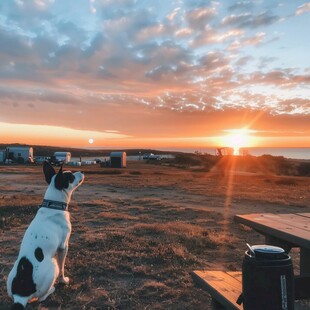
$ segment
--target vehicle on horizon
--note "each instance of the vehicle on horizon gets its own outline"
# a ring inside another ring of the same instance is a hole
[[[158,155],[151,153],[145,153],[142,158],[146,160],[160,160],[163,158],[159,155]]]

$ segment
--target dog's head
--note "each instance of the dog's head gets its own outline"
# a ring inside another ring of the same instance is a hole
[[[48,161],[43,163],[43,169],[46,181],[49,185],[49,186],[45,194],[45,199],[54,200],[62,202],[69,203],[72,194],[75,189],[80,185],[81,185],[84,179],[84,174],[81,172],[77,172],[73,173],[70,171],[63,171],[63,166],[62,164],[57,174],[54,168]]]

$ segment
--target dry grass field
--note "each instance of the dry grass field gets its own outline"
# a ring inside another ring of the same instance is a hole
[[[261,212],[310,212],[310,177],[278,176],[267,170],[256,172],[233,171],[225,174],[218,170],[188,169],[130,161],[125,169],[102,168],[98,165],[81,167],[86,177],[83,185],[74,194],[70,208],[72,225],[73,227],[66,264],[67,275],[72,279],[68,286],[57,285],[55,293],[44,302],[29,304],[28,309],[211,309],[211,296],[193,283],[190,272],[195,269],[211,269],[240,270],[246,243],[259,244],[264,242],[263,237],[251,229],[233,222],[234,214]],[[20,242],[25,230],[36,213],[37,206],[41,203],[46,186],[41,166],[0,166],[0,309],[9,309],[11,303],[6,292],[6,277],[18,254]],[[297,253],[293,251],[294,267],[298,269]]]

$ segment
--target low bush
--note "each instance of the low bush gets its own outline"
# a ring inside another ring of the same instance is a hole
[[[300,176],[310,176],[310,162],[303,162],[302,164],[301,162],[297,168],[298,174]]]

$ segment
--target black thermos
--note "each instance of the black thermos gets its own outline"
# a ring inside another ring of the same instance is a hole
[[[242,266],[242,290],[244,310],[294,310],[294,278],[293,267],[291,258],[282,248],[266,245],[257,245],[251,247],[251,250],[246,250]]]

